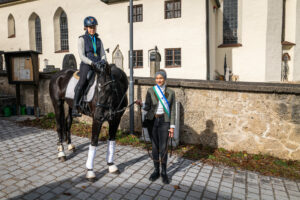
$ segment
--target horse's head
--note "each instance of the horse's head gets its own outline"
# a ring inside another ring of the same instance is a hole
[[[98,91],[97,104],[96,113],[95,111],[96,118],[101,120],[102,121],[108,120],[111,118],[113,110],[113,94],[115,81],[111,73],[111,67],[112,66],[107,63],[106,63],[100,67],[97,71],[98,76],[97,81]]]

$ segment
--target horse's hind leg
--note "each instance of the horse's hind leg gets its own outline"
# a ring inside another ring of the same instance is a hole
[[[71,142],[71,128],[73,119],[72,114],[72,108],[70,107],[69,106],[68,115],[66,119],[66,134],[67,138],[68,150],[71,151],[75,151],[75,144],[74,146]]]
[[[116,147],[116,143],[115,138],[116,140],[116,133],[120,122],[120,118],[116,118],[114,119],[109,121],[109,139],[107,143],[107,151],[106,160],[108,165],[108,169],[110,173],[114,173],[118,174],[121,172],[117,169],[119,168],[114,164],[114,156]]]
[[[65,117],[64,114],[64,101],[60,100],[58,100],[54,106],[55,114],[57,129],[58,136],[58,140],[57,144],[59,153],[58,154],[58,158],[60,161],[64,161],[66,160],[66,156],[64,152],[63,142],[64,138],[63,136],[64,132]]]

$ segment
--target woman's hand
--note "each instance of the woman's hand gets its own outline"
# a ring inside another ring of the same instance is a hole
[[[142,106],[142,104],[143,104],[141,100],[136,100],[135,103],[140,106]]]
[[[174,137],[174,128],[170,128],[169,131],[169,137],[172,138]]]

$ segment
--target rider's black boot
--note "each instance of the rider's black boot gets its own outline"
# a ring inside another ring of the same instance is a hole
[[[161,171],[162,182],[165,184],[169,184],[169,180],[167,175],[166,164],[167,163],[162,163],[161,166],[162,170]]]
[[[154,181],[158,179],[160,175],[159,164],[159,162],[155,162],[154,160],[154,167],[155,167],[154,171],[150,176],[149,180],[153,182]]]
[[[73,101],[72,116],[75,117],[81,117],[81,115],[78,111],[79,103],[81,95],[81,87],[77,87],[75,90],[74,100]]]

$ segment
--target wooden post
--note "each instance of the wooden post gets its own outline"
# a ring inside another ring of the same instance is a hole
[[[22,114],[20,112],[20,84],[16,84],[16,111],[17,115],[18,115]]]
[[[38,85],[34,85],[34,108],[35,116],[38,117],[39,117],[40,113],[38,99],[38,90],[39,86]]]

